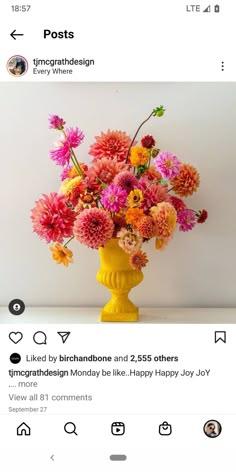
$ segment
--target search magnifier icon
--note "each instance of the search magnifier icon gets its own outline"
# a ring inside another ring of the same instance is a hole
[[[64,429],[67,434],[73,434],[77,435],[76,429],[76,425],[72,422],[68,422],[64,425]]]

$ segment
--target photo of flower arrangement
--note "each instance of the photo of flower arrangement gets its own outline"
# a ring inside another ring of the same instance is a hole
[[[67,266],[73,262],[73,253],[68,247],[73,238],[91,248],[97,249],[104,246],[113,238],[117,238],[119,246],[129,255],[130,266],[137,271],[147,266],[148,259],[145,250],[145,244],[153,238],[157,250],[165,249],[177,229],[184,232],[191,231],[196,224],[203,223],[207,218],[207,211],[190,209],[184,199],[197,191],[200,183],[200,176],[196,168],[190,164],[181,162],[171,151],[157,149],[154,136],[144,135],[139,142],[135,140],[143,124],[152,118],[162,117],[165,111],[163,105],[154,109],[148,117],[139,127],[133,139],[124,131],[109,130],[96,137],[88,152],[92,159],[90,166],[78,161],[75,151],[84,140],[84,132],[77,127],[66,127],[66,122],[57,115],[49,115],[49,128],[60,132],[59,139],[50,153],[51,159],[62,168],[60,190],[46,195],[39,199],[32,211],[33,230],[42,239],[52,244],[49,249],[55,262]]]
[[[2,107],[2,195],[1,219],[3,248],[0,305],[3,320],[7,319],[9,301],[16,299],[23,300],[26,308],[21,320],[28,322],[96,323],[102,321],[153,323],[206,323],[226,319],[219,306],[230,310],[227,319],[235,322],[235,279],[236,275],[235,242],[236,221],[233,217],[235,210],[236,188],[234,184],[236,168],[235,153],[235,83],[210,83],[82,82],[74,83],[2,84],[0,92]],[[15,114],[15,103],[20,105],[21,113]],[[192,314],[184,315],[189,308]]]
[[[95,142],[91,144],[88,153],[93,158],[90,166],[78,160],[75,151],[84,141],[84,132],[78,127],[67,127],[64,119],[56,115],[49,115],[49,128],[59,132],[59,139],[50,152],[50,158],[62,169],[60,190],[43,196],[36,203],[31,214],[34,232],[48,243],[54,261],[67,267],[74,261],[72,250],[68,247],[73,239],[92,249],[99,249],[102,265],[96,279],[110,290],[112,297],[100,313],[100,321],[138,321],[138,309],[128,298],[129,291],[143,280],[143,273],[139,274],[149,261],[144,246],[153,238],[156,250],[162,250],[168,245],[176,230],[187,232],[192,230],[196,224],[205,222],[209,213],[204,209],[195,210],[188,207],[184,199],[197,191],[200,183],[200,176],[196,168],[188,163],[181,162],[177,156],[168,150],[162,151],[156,147],[156,139],[151,135],[145,135],[138,141],[140,131],[143,125],[152,118],[162,118],[166,110],[162,105],[153,109],[149,115],[139,126],[132,139],[124,130],[108,130],[95,137]],[[116,263],[117,258],[124,261],[123,265]]]

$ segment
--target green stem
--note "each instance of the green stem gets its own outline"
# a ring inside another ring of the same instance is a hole
[[[74,236],[72,236],[64,245],[65,249],[67,246],[70,242],[70,241],[74,239]]]
[[[73,149],[71,148],[70,147],[71,153],[71,159],[78,173],[82,178],[83,176],[83,172],[80,165],[77,160],[76,156]]]
[[[70,157],[72,162],[78,173],[81,177],[83,177],[83,173],[81,167],[78,162],[75,154],[73,148],[70,147]],[[64,128],[62,131],[65,137],[66,138],[67,138],[66,134],[64,130]]]
[[[148,118],[143,121],[138,128],[132,140],[127,153],[126,160],[125,162],[127,163],[128,161],[130,150],[142,126],[153,116],[154,116],[153,110],[150,115],[149,114]]]

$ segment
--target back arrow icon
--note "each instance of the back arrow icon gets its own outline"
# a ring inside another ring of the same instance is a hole
[[[50,458],[53,462],[54,460],[54,453]]]
[[[15,30],[9,35],[15,40],[16,40],[16,36],[22,36],[25,34],[20,34],[16,33],[16,30]]]

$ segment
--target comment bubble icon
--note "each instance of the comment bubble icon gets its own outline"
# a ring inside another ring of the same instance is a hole
[[[47,343],[47,337],[45,332],[41,331],[36,331],[38,332],[35,332],[33,336],[33,340],[36,344],[41,345],[46,345]]]

